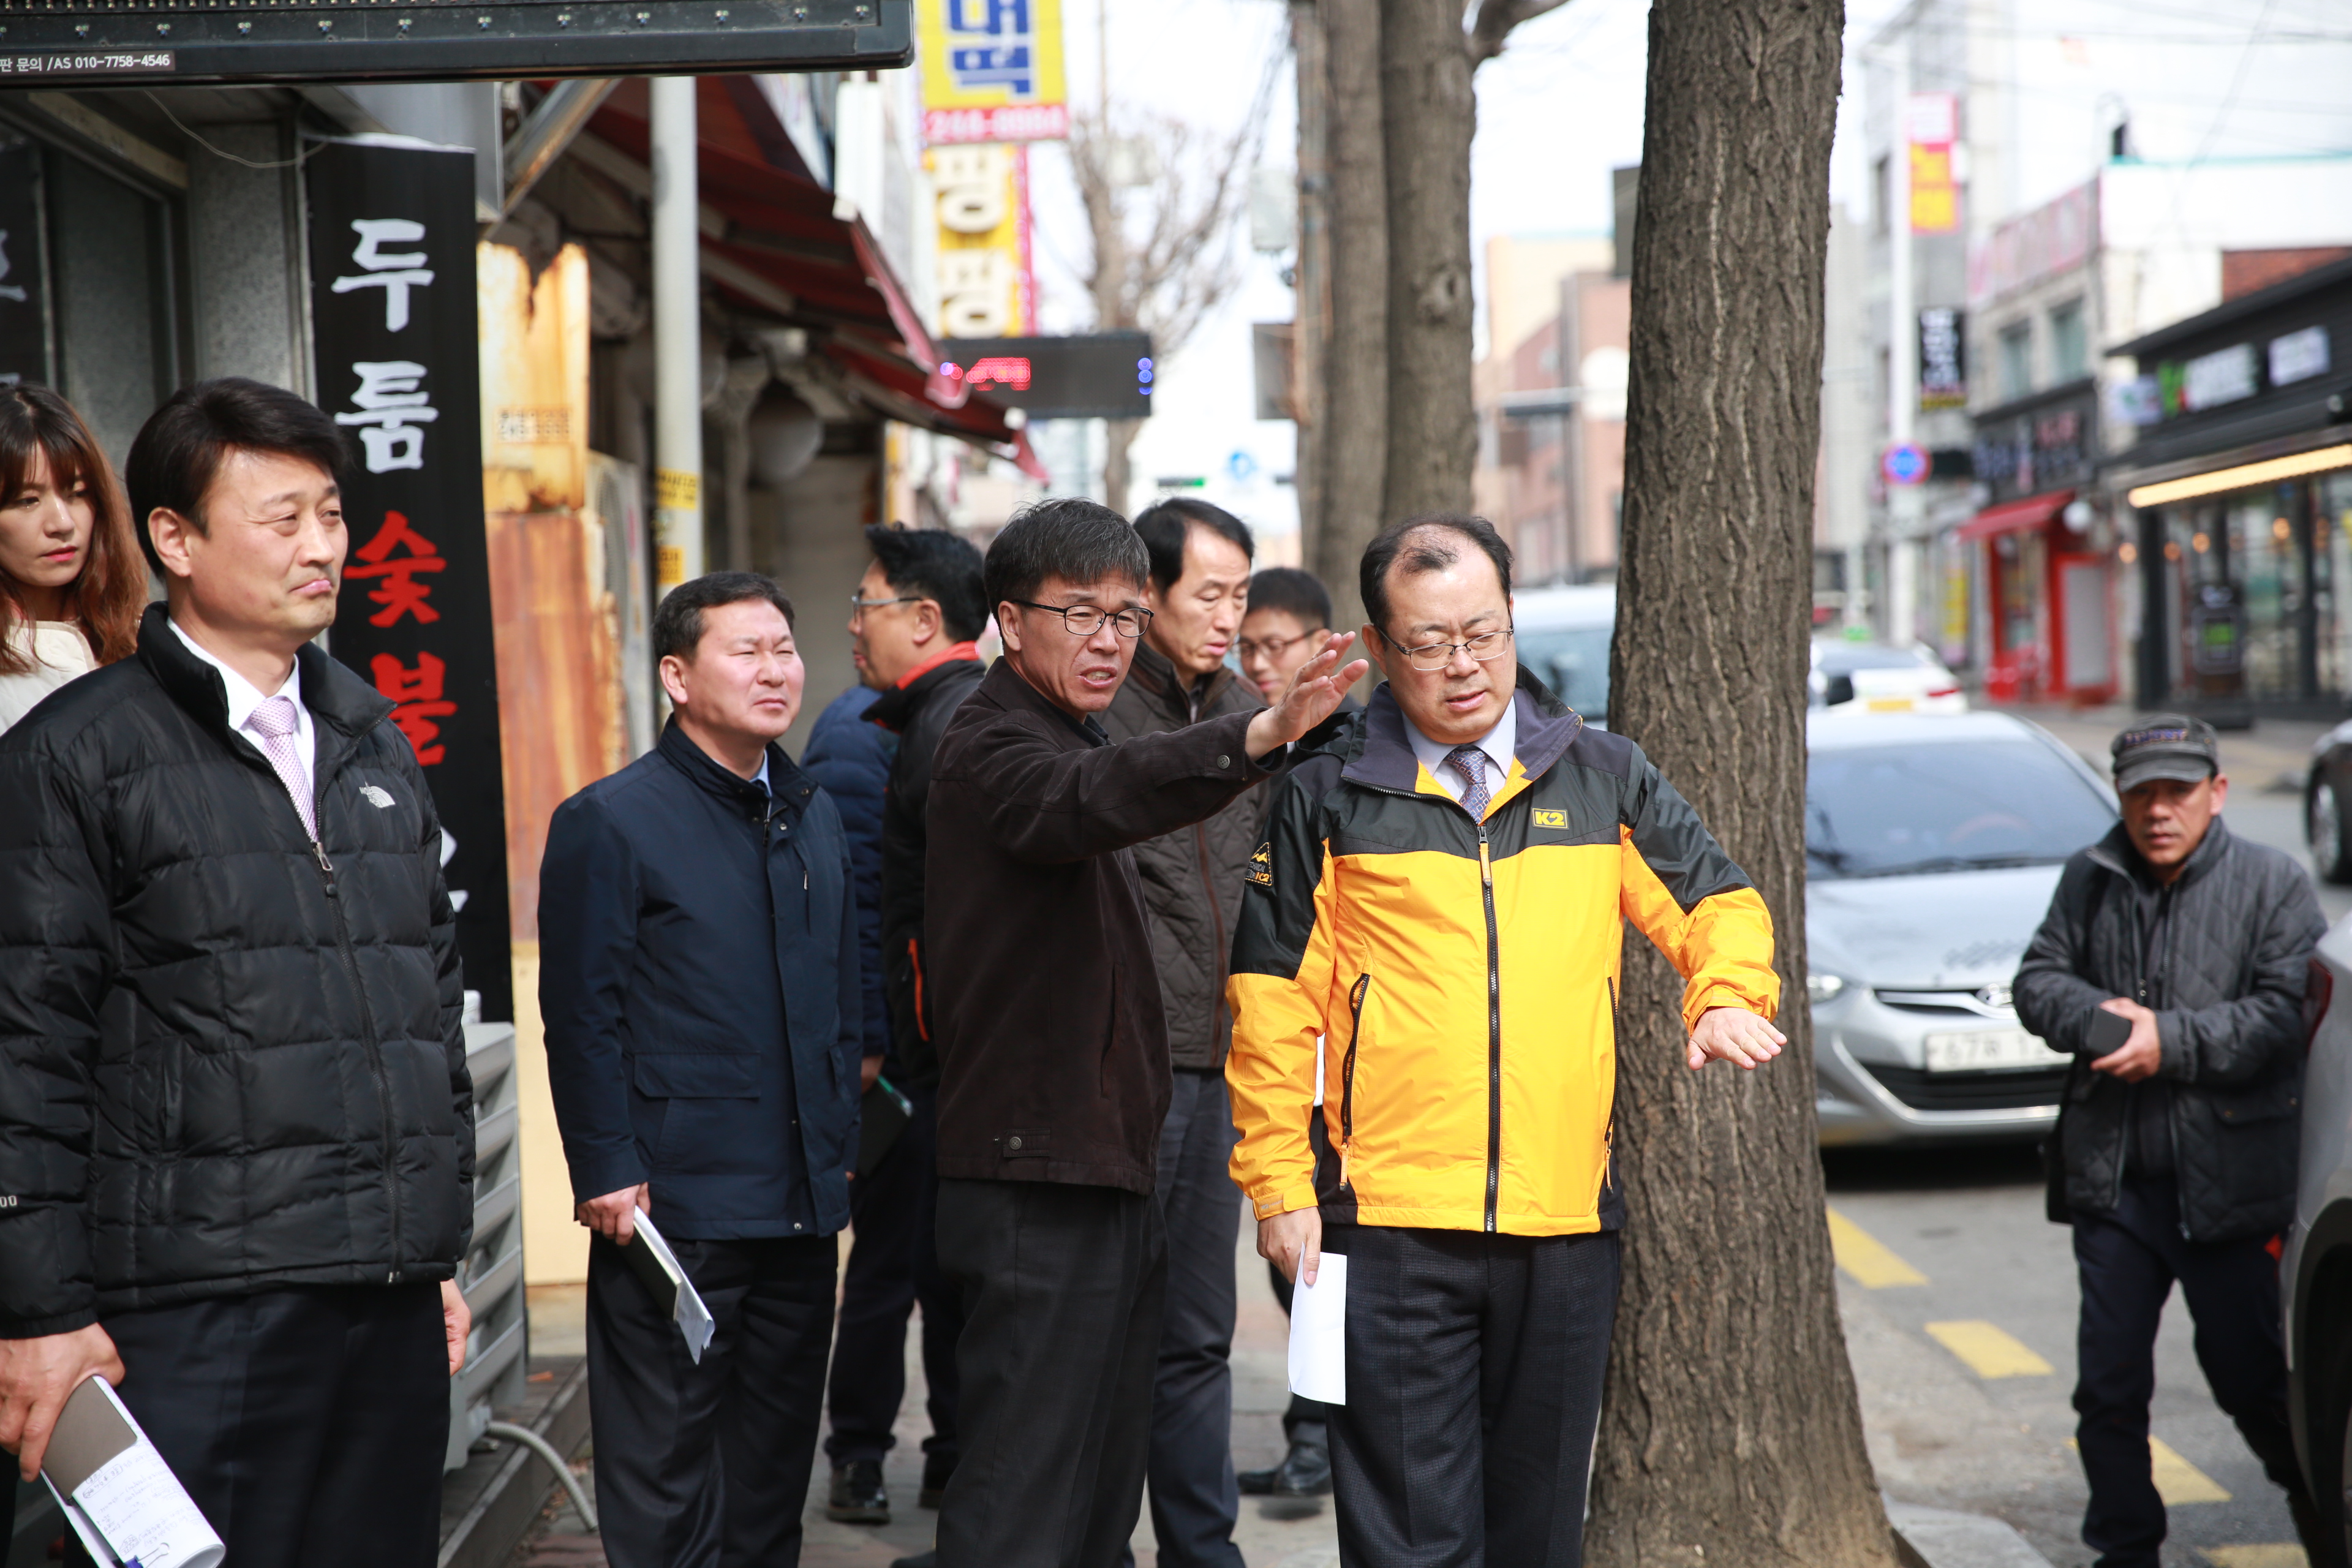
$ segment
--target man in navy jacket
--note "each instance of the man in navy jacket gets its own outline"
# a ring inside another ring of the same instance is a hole
[[[673,589],[656,613],[652,639],[675,715],[654,752],[565,802],[553,816],[541,876],[541,999],[553,1096],[581,1221],[591,1228],[587,1340],[601,1535],[612,1568],[713,1568],[719,1563],[796,1564],[822,1397],[835,1283],[835,1235],[848,1221],[847,1168],[855,1162],[861,1039],[858,931],[846,839],[835,805],[775,744],[798,710],[804,673],[793,642],[790,602],[768,577],[725,572]],[[715,1339],[696,1364],[671,1314],[625,1258],[640,1211],[653,1216],[715,1319]]]

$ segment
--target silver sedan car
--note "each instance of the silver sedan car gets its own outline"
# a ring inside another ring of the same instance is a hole
[[[1853,715],[1817,710],[1809,717],[1807,929],[1821,1141],[1824,1145],[2040,1137],[2053,1121],[2069,1060],[2021,1027],[2011,1002],[2011,983],[2023,952],[2045,913],[2064,859],[2110,832],[2117,813],[2108,784],[2077,755],[2036,726],[2003,713],[1983,711],[1948,716]]]

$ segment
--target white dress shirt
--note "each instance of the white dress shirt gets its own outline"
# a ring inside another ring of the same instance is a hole
[[[1486,759],[1489,801],[1499,795],[1508,777],[1515,752],[1516,731],[1516,692],[1494,727],[1475,742]],[[1433,741],[1420,731],[1408,716],[1405,720],[1406,735],[1416,757],[1443,790],[1457,802],[1461,800],[1466,784],[1462,773],[1446,761],[1455,747]]]
[[[229,728],[245,732],[258,749],[263,749],[260,734],[247,728],[251,715],[269,696],[285,696],[292,700],[296,715],[295,752],[315,800],[316,782],[316,731],[312,718],[301,697],[299,660],[290,670],[285,682],[273,693],[264,694],[233,668],[194,641],[175,621],[170,623],[172,629],[194,655],[220,672],[226,689]]]

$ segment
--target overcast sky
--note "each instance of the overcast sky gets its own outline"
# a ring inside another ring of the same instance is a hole
[[[2116,113],[2128,111],[2142,156],[2177,161],[2352,151],[2352,18],[2337,0],[2015,0],[2009,1],[2015,22],[1993,72],[2014,89],[2011,135],[2024,149],[2017,201],[2034,205],[2088,177]],[[1648,10],[1646,0],[1574,0],[1517,30],[1505,55],[1480,68],[1471,210],[1474,260],[1490,236],[1608,232],[1611,221],[1610,169],[1640,161]],[[1107,68],[1111,93],[1213,128],[1241,124],[1269,58],[1282,58],[1261,161],[1288,169],[1296,139],[1286,6],[1272,0],[1109,0],[1106,36],[1097,2],[1066,0],[1066,33],[1073,103],[1092,105]],[[1134,449],[1141,478],[1207,477],[1205,493],[1276,537],[1296,531],[1295,498],[1272,478],[1291,470],[1292,427],[1253,418],[1248,324],[1291,319],[1293,297],[1278,278],[1282,259],[1252,256],[1238,236],[1245,279],[1234,298],[1160,373],[1152,417]],[[1085,230],[1062,149],[1047,144],[1034,156],[1042,321],[1046,331],[1086,331],[1089,309],[1067,265],[1085,255]],[[1870,203],[1860,133],[1861,49],[1901,7],[1895,0],[1852,0],[1848,8],[1845,80],[1831,177],[1832,196],[1861,213]]]

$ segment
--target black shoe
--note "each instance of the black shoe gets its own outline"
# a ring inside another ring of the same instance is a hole
[[[895,1559],[889,1568],[937,1568],[938,1557],[936,1550],[915,1555]]]
[[[956,1456],[927,1455],[919,1499],[919,1507],[937,1510],[941,1505],[945,1489],[956,1467]],[[929,1568],[929,1563],[920,1563],[917,1568]]]
[[[1279,1467],[1272,1468],[1235,1472],[1239,1492],[1245,1496],[1270,1496],[1276,1493],[1280,1470]]]
[[[1333,1489],[1331,1462],[1327,1443],[1295,1437],[1282,1464],[1274,1473],[1272,1495],[1288,1498],[1305,1498],[1329,1495]]]
[[[855,1460],[835,1467],[826,1514],[831,1521],[850,1523],[887,1524],[890,1519],[889,1503],[879,1460]]]

